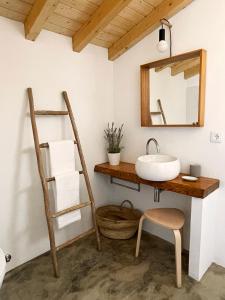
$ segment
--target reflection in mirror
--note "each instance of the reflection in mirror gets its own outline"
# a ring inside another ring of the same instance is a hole
[[[185,124],[196,125],[198,122],[199,98],[199,85],[200,63],[200,57],[196,57],[166,64],[158,67],[150,68],[149,81],[150,93],[149,98],[150,108],[150,116],[152,125],[164,125]]]

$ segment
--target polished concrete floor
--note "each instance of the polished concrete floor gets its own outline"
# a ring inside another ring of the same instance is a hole
[[[43,255],[8,273],[0,293],[0,300],[6,300],[60,299],[67,300],[138,300],[150,299],[159,300],[174,299],[184,300],[188,299],[193,300],[225,300],[225,270],[219,266],[213,265],[208,271],[200,283],[194,281],[187,276],[187,256],[183,255],[183,288],[179,289],[175,288],[175,270],[174,251],[173,246],[155,237],[150,236],[145,233],[142,240],[140,256],[138,259],[134,259],[135,238],[127,241],[110,240],[105,238],[102,239],[103,250],[99,253],[96,249],[95,237],[92,235],[75,243],[74,245],[61,251],[58,256],[61,270],[61,277],[57,280],[53,275],[51,261],[49,254]]]

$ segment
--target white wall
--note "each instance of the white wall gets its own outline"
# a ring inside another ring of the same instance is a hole
[[[46,31],[42,32],[35,43],[24,39],[24,33],[23,24],[11,21],[0,17],[0,99],[1,107],[0,130],[1,141],[0,176],[0,188],[1,192],[0,207],[0,247],[5,251],[11,253],[13,258],[8,267],[12,268],[48,250],[49,244],[44,211],[42,192],[37,167],[30,121],[28,110],[28,101],[26,93],[26,87],[32,87],[36,106],[40,109],[59,109],[64,107],[60,91],[67,90],[72,103],[88,168],[97,205],[101,204],[110,199],[110,187],[107,178],[95,176],[93,172],[94,164],[102,162],[106,160],[103,135],[103,130],[107,123],[113,119],[113,63],[108,61],[106,49],[94,46],[88,46],[80,55],[71,50],[71,39]],[[68,124],[60,116],[57,120],[41,117],[39,124],[42,142],[66,137],[72,137],[71,132],[67,130]],[[89,228],[91,219],[90,214],[86,212],[82,217],[82,221],[70,226],[57,235],[57,240],[61,242]]]
[[[157,60],[162,56],[157,51],[155,46],[158,39],[158,30],[151,34],[115,61],[114,66],[115,105],[116,121],[120,123],[125,123],[125,134],[123,160],[130,162],[135,162],[136,158],[145,152],[145,145],[148,138],[154,137],[159,141],[161,152],[175,155],[181,159],[182,171],[188,171],[189,164],[194,162],[202,164],[202,175],[221,179],[221,186],[217,205],[216,230],[217,234],[215,241],[217,251],[215,261],[220,264],[225,266],[225,238],[223,233],[225,226],[225,190],[224,186],[225,178],[225,144],[211,144],[209,140],[210,131],[217,131],[225,137],[225,124],[224,120],[225,112],[225,91],[224,87],[225,73],[225,39],[221,37],[221,31],[225,26],[224,12],[225,8],[225,0],[212,1],[208,0],[197,0],[171,19],[173,26],[173,50],[174,54],[182,53],[201,48],[205,48],[208,52],[207,67],[205,126],[201,128],[140,128],[140,90],[139,69],[141,64]],[[158,205],[153,203],[153,188],[143,186],[141,193],[133,192],[117,187],[114,188],[114,199],[128,198],[134,200],[135,206],[143,210]],[[188,221],[190,214],[190,198],[173,193],[163,192],[159,206],[179,207],[184,210]],[[147,229],[164,237],[171,240],[171,236],[155,227],[155,226]],[[188,226],[186,226],[186,249],[188,246]]]

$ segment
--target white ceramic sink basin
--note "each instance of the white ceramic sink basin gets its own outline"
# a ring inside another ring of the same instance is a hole
[[[135,167],[137,175],[142,178],[147,180],[154,181],[166,181],[171,180],[177,177],[180,172],[180,163],[179,159],[169,155],[157,154],[155,155],[145,155],[138,157]]]

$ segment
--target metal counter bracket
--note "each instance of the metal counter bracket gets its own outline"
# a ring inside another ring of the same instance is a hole
[[[134,187],[124,184],[114,181],[115,177],[111,176],[110,177],[110,183],[113,184],[123,187],[136,191],[140,192],[140,183],[135,183],[131,182],[131,183],[136,185],[138,187]],[[116,178],[122,181],[129,182],[131,181],[126,181],[122,179]]]
[[[154,202],[158,202],[156,203],[160,202],[160,196],[163,190],[162,190],[158,188],[154,188]]]

